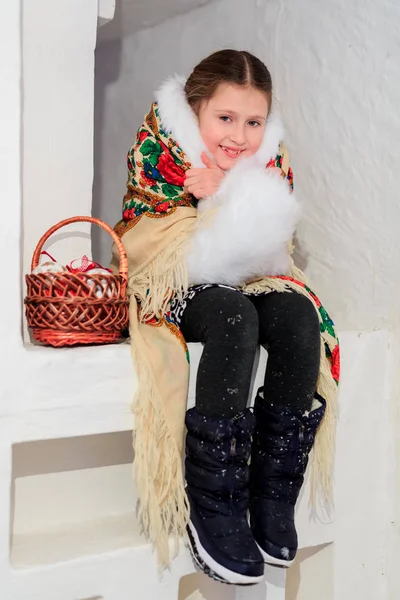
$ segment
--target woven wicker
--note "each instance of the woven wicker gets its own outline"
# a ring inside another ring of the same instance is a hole
[[[25,300],[27,322],[36,341],[55,347],[90,344],[104,344],[118,341],[127,327],[128,321],[127,279],[128,263],[124,247],[119,237],[107,224],[98,219],[85,216],[80,216],[64,220],[50,228],[39,241],[33,255],[31,266],[32,271],[38,266],[43,245],[52,234],[62,227],[77,222],[88,222],[100,226],[110,235],[117,246],[120,258],[120,269],[118,275],[113,275],[63,272],[59,273],[48,272],[26,275],[27,293]]]

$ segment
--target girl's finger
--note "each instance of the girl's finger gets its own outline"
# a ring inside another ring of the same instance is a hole
[[[188,187],[189,194],[190,193],[196,196],[197,197],[199,193],[202,193],[203,191],[203,189],[197,185],[192,185]]]
[[[198,176],[203,172],[206,170],[203,168],[192,168],[186,171],[186,176]]]
[[[190,177],[186,177],[186,178],[184,182],[185,185],[192,185],[197,183],[201,180],[199,179],[201,178],[194,176]]]
[[[212,159],[204,152],[202,152],[201,157],[203,164],[208,168],[216,168],[217,165],[216,164],[213,159]]]

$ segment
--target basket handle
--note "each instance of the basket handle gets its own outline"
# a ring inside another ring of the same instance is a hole
[[[128,260],[124,246],[117,234],[108,224],[97,218],[86,216],[76,216],[61,221],[50,228],[48,230],[41,238],[38,243],[33,254],[31,265],[31,272],[38,266],[43,246],[50,236],[59,229],[70,224],[80,222],[87,222],[95,224],[104,229],[112,238],[115,243],[119,253],[120,260],[119,275],[127,281],[128,267]]]

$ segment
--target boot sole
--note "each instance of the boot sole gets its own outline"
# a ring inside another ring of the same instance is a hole
[[[254,585],[263,581],[264,575],[254,577],[246,576],[230,570],[224,567],[214,560],[203,547],[200,542],[197,532],[191,522],[188,523],[188,534],[192,551],[192,555],[199,566],[207,575],[216,580],[227,584],[236,585]]]
[[[269,565],[284,568],[288,568],[293,565],[294,561],[294,559],[290,560],[280,559],[274,557],[270,555],[256,542],[259,549],[264,559],[264,562]]]
[[[192,559],[196,569],[198,571],[204,572],[207,576],[216,581],[222,583],[229,585],[229,582],[219,576],[211,570],[201,558],[198,553],[195,543],[192,535],[189,529],[187,530],[189,542],[189,548]]]

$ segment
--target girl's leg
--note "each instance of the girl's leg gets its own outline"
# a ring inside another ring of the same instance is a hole
[[[192,551],[201,568],[212,577],[233,584],[253,584],[262,580],[264,569],[263,558],[254,540],[247,518],[249,498],[249,461],[255,422],[254,415],[246,408],[254,359],[258,338],[258,318],[255,308],[249,300],[237,292],[221,288],[210,288],[198,293],[185,310],[181,329],[187,341],[203,342],[204,346],[197,377],[196,407],[186,413],[186,490],[190,506],[190,518],[188,533]]]
[[[264,296],[255,297],[253,301],[259,315],[260,337],[260,343],[266,345],[268,349],[268,360],[264,384],[264,396],[267,401],[303,410],[310,410],[313,400],[318,378],[320,361],[320,338],[319,321],[315,308],[308,298],[300,294],[275,292]]]
[[[320,362],[320,337],[318,316],[313,305],[305,296],[294,293],[272,293],[264,297],[255,298],[255,302],[260,322],[260,341],[267,344],[269,354],[264,387],[258,392],[255,403],[256,429],[252,449],[250,514],[252,531],[266,562],[282,566],[291,566],[297,551],[297,537],[294,518],[296,502],[302,485],[310,451],[325,409],[325,401],[315,394]]]
[[[225,418],[232,417],[245,409],[247,404],[254,360],[258,342],[258,315],[250,300],[238,292],[223,288],[208,288],[201,292],[190,302],[185,310],[181,324],[181,330],[187,342],[203,342],[204,347],[197,374],[196,389],[196,406],[203,415]]]

